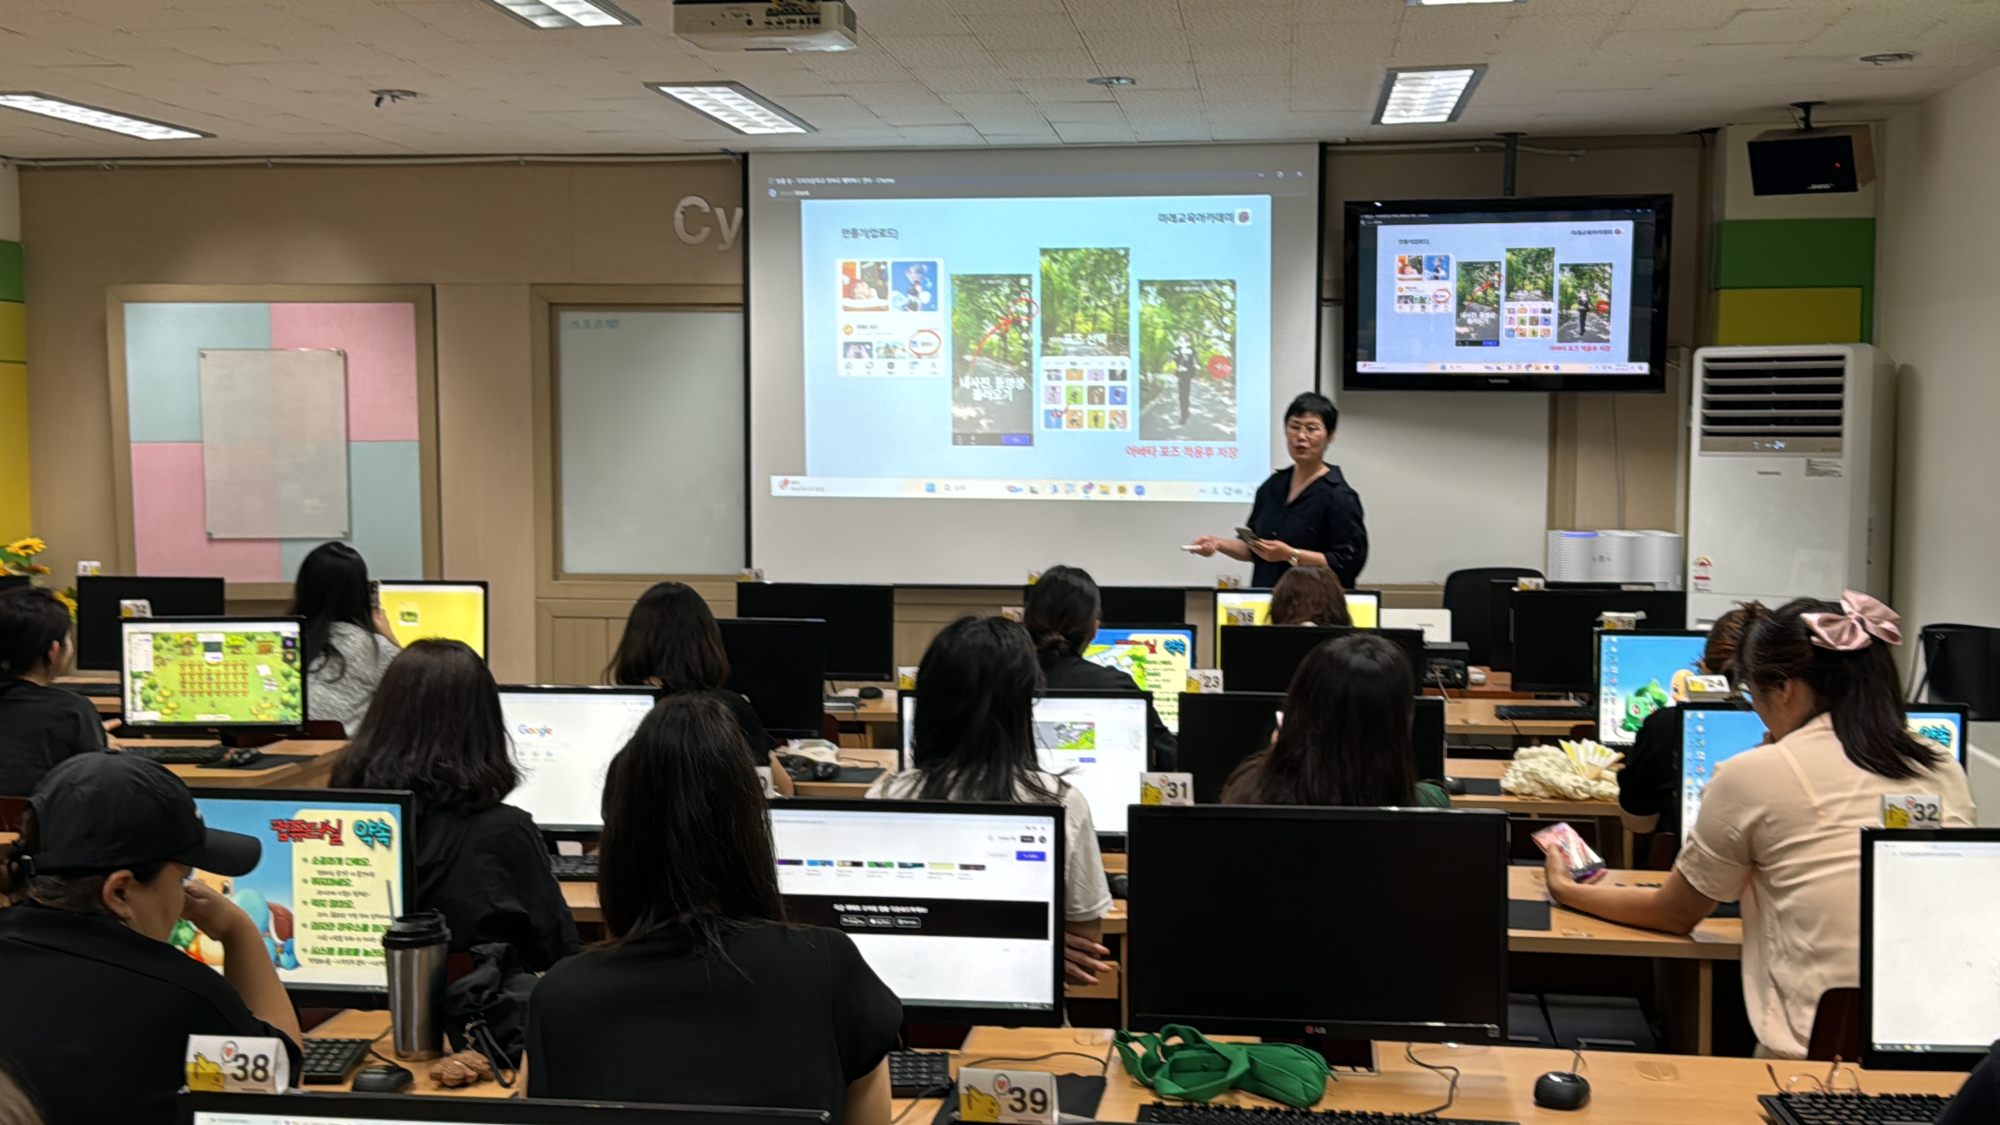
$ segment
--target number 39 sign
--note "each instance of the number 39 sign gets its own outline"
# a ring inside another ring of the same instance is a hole
[[[188,1038],[185,1068],[187,1086],[190,1091],[278,1093],[289,1087],[289,1056],[278,1039],[195,1035]]]
[[[998,1123],[1002,1125],[1054,1125],[1058,1115],[1056,1083],[1053,1074],[1034,1071],[1004,1071],[961,1067],[959,1074],[959,1119],[964,1122]]]

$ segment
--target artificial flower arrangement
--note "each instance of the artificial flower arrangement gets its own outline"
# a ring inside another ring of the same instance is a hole
[[[47,544],[39,538],[26,537],[0,547],[0,575],[33,577],[50,574],[50,567],[33,562],[34,558],[47,550]],[[56,598],[67,606],[72,616],[77,612],[74,589],[52,591]]]

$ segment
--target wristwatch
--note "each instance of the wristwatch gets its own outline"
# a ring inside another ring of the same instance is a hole
[[[1291,565],[1296,566],[1300,563],[1300,551],[1294,550],[1291,555],[1289,560]]]

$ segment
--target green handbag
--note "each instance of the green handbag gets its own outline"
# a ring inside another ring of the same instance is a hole
[[[1194,1028],[1183,1025],[1165,1025],[1159,1034],[1137,1034],[1119,1029],[1114,1043],[1130,1076],[1164,1097],[1205,1103],[1234,1087],[1299,1109],[1320,1101],[1331,1070],[1321,1055],[1303,1046],[1279,1043],[1228,1043],[1211,1041]],[[1134,1050],[1135,1043],[1145,1054]]]

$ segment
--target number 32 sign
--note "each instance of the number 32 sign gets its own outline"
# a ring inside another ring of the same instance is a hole
[[[1058,1115],[1056,1083],[1053,1074],[1034,1071],[1005,1071],[962,1067],[959,1072],[959,1119],[964,1122],[998,1123],[1002,1125],[1055,1125]]]

